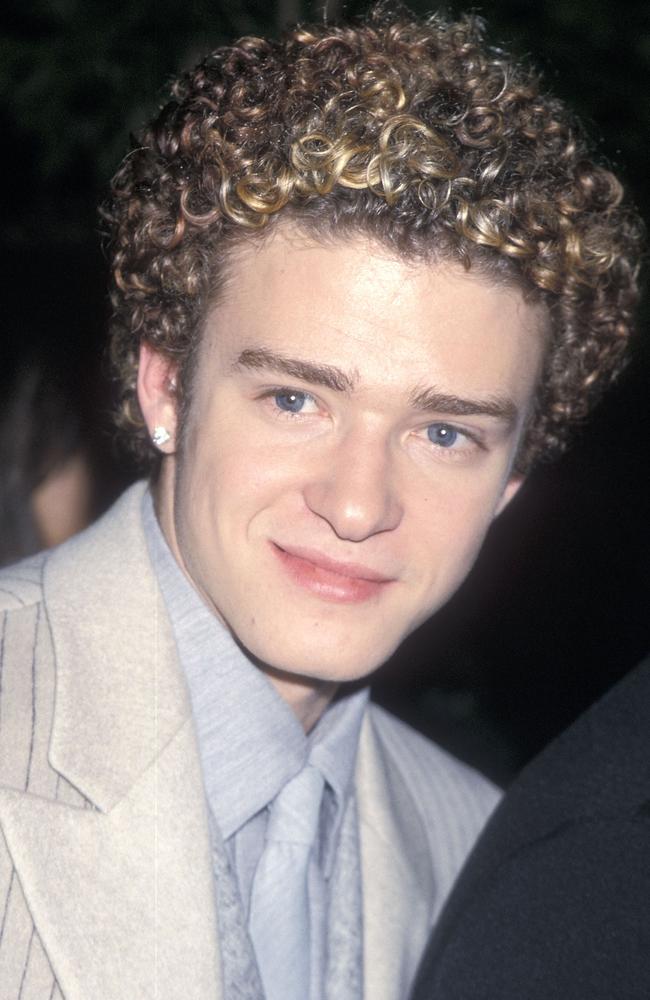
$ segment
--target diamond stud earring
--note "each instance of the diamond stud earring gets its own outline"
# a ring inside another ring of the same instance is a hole
[[[160,448],[171,440],[171,436],[168,431],[164,426],[160,425],[154,428],[152,435],[152,442],[156,447]]]

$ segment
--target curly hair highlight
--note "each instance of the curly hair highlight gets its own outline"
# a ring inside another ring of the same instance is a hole
[[[404,257],[434,261],[453,260],[514,283],[547,305],[551,331],[534,413],[518,456],[519,470],[564,447],[571,426],[582,420],[623,366],[636,300],[641,227],[633,210],[622,205],[622,187],[614,175],[591,158],[587,142],[563,103],[545,94],[536,73],[484,43],[484,22],[471,15],[452,23],[436,15],[425,20],[377,7],[358,25],[298,27],[278,41],[249,37],[219,49],[172,85],[172,97],[117,171],[104,217],[110,224],[113,250],[112,357],[121,387],[120,423],[141,459],[154,458],[136,398],[138,347],[145,340],[179,365],[179,401],[185,407],[193,357],[207,309],[219,292],[234,246],[269,232],[279,219],[288,219],[311,235],[339,238],[361,232]]]

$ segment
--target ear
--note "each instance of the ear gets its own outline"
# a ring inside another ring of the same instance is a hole
[[[166,454],[171,454],[176,450],[177,414],[176,365],[148,343],[143,342],[140,348],[137,388],[138,399],[150,436],[158,435],[161,441],[154,441],[159,450]],[[169,436],[166,440],[162,430],[166,431]]]
[[[524,483],[525,477],[521,474],[513,474],[508,480],[494,512],[494,519],[501,513],[514,497]]]

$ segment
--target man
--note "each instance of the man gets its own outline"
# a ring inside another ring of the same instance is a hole
[[[613,176],[593,163],[560,104],[541,95],[535,77],[483,45],[480,22],[418,21],[378,10],[358,26],[298,28],[278,43],[249,38],[217,51],[173,87],[173,97],[118,171],[105,215],[113,239],[113,357],[122,385],[121,425],[152,470],[151,487],[137,486],[96,526],[58,550],[7,571],[2,579],[1,854],[0,983],[7,998],[262,998],[403,998],[410,988],[429,930],[497,795],[486,782],[370,704],[358,684],[452,594],[470,568],[491,522],[515,494],[534,458],[559,446],[620,367],[635,296],[636,231]]]

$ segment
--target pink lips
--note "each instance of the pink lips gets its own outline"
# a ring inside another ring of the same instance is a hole
[[[295,583],[323,599],[331,602],[354,603],[365,601],[377,595],[394,580],[370,568],[356,563],[336,561],[315,550],[293,547],[289,549],[273,543],[272,548]]]

